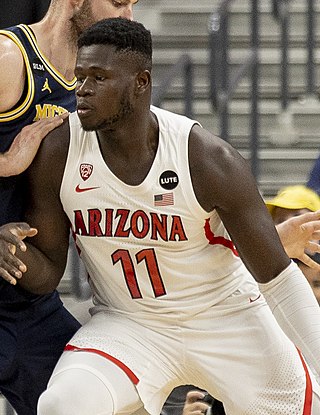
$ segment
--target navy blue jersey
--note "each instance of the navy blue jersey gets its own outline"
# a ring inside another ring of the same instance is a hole
[[[42,118],[51,117],[66,111],[72,112],[76,108],[75,95],[76,77],[71,81],[67,81],[50,63],[38,48],[35,37],[31,29],[26,25],[19,25],[0,31],[0,35],[8,36],[20,49],[24,59],[26,71],[26,76],[24,92],[21,98],[14,108],[0,114],[0,152],[6,152],[16,136],[23,127]],[[25,189],[23,175],[0,178],[0,225],[10,222],[23,220],[23,216],[25,196]],[[19,290],[0,279],[0,303],[15,301]],[[4,285],[10,292],[4,294]],[[21,290],[28,298],[31,296]]]

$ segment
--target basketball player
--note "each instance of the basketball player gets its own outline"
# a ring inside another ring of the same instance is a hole
[[[319,307],[303,274],[285,253],[247,164],[233,148],[198,125],[196,121],[151,106],[151,35],[141,24],[123,19],[108,19],[92,26],[81,35],[75,72],[77,77],[77,111],[45,139],[28,173],[28,207],[25,219],[40,231],[29,242],[25,253],[0,249],[1,264],[8,264],[7,271],[14,276],[16,272],[25,271],[18,285],[39,295],[55,290],[63,273],[67,254],[70,222],[89,274],[95,302],[91,318],[68,343],[39,402],[38,415],[133,414],[145,409],[152,415],[158,415],[169,391],[180,384],[193,383],[223,402],[228,415],[260,414],[277,415],[314,415],[320,412],[319,387],[305,362],[304,357],[316,373],[320,373]]]
[[[0,155],[1,176],[9,176],[0,178],[0,225],[8,222],[22,219],[25,201],[25,187],[23,175],[18,175],[28,166],[37,150],[43,136],[62,121],[59,117],[51,120],[41,120],[30,127],[28,125],[40,119],[66,113],[75,109],[75,91],[76,81],[74,74],[77,47],[76,40],[79,33],[86,27],[101,18],[121,16],[132,19],[132,6],[137,0],[52,0],[49,10],[43,20],[30,26],[20,25],[0,31]],[[64,309],[56,291],[45,295],[34,295],[27,292],[21,287],[15,287],[1,278],[0,285],[0,390],[13,406],[19,415],[35,415],[38,396],[44,389],[64,345],[81,325]],[[39,268],[39,273],[44,273],[45,269]]]

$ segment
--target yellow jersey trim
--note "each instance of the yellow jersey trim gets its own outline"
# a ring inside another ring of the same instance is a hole
[[[24,47],[18,37],[13,33],[9,31],[4,30],[0,30],[0,34],[9,37],[19,48],[22,54],[26,68],[27,82],[28,87],[26,97],[19,107],[9,111],[0,114],[0,122],[7,122],[15,119],[19,117],[27,111],[31,104],[33,100],[35,91],[35,85],[30,63],[26,52]]]
[[[22,24],[18,26],[23,30],[23,31],[27,37],[31,45],[34,50],[44,61],[47,70],[56,81],[60,83],[63,87],[69,91],[75,89],[77,80],[75,76],[71,81],[69,81],[54,67],[51,64],[44,54],[41,52],[37,45],[34,35],[28,26]]]

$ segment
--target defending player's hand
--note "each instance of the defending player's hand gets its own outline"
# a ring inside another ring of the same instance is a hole
[[[64,120],[68,117],[69,113],[66,112],[59,116],[42,119],[30,125],[25,126],[15,138],[8,151],[0,156],[1,163],[0,164],[0,177],[6,177],[19,174],[26,170],[32,162],[38,150],[42,140],[45,138],[48,133],[62,124]]]
[[[320,239],[320,211],[303,214],[289,219],[276,226],[279,236],[288,256],[299,260],[308,266],[315,269],[320,269],[320,264],[316,263],[306,252],[306,251],[313,254],[320,251],[320,246],[318,242]]]
[[[26,267],[24,263],[15,256],[17,248],[23,252],[25,252],[27,248],[23,241],[27,237],[31,237],[37,234],[37,230],[35,228],[31,228],[27,223],[22,222],[20,223],[10,223],[0,227],[0,276],[10,283],[14,285],[17,283],[17,279],[21,278],[24,271],[26,271]]]
[[[198,390],[194,390],[187,393],[187,395],[182,415],[202,415],[206,413],[209,408],[209,404],[208,403],[203,401],[203,399],[206,395],[206,394]]]

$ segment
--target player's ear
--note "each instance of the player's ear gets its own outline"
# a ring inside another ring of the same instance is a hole
[[[151,81],[151,76],[150,71],[146,70],[139,72],[136,77],[136,93],[137,95],[142,94],[150,87]]]

